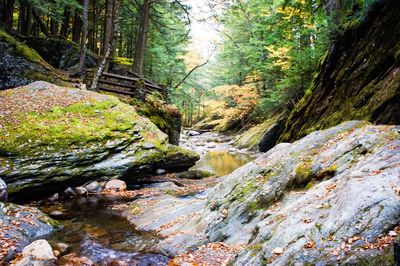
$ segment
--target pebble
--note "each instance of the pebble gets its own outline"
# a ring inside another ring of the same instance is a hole
[[[106,183],[105,189],[116,191],[125,191],[127,188],[127,186],[125,182],[121,180],[116,179],[112,179]]]
[[[166,173],[166,170],[162,169],[157,169],[156,173],[158,174],[156,175],[162,175]]]
[[[33,265],[38,266],[53,265],[57,258],[55,257],[52,249],[49,243],[45,239],[41,239],[33,242],[22,250],[21,259],[11,265],[18,266],[29,266]]]
[[[84,186],[87,190],[88,192],[92,192],[92,193],[97,191],[100,185],[97,181],[93,181],[88,184]]]
[[[76,186],[75,191],[77,194],[77,195],[82,196],[87,194],[88,192],[88,191],[85,187],[79,186],[81,187],[77,187]]]
[[[65,195],[69,197],[74,197],[76,196],[76,192],[70,187],[68,187],[64,192]]]

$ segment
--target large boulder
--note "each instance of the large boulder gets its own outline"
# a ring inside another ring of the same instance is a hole
[[[151,173],[160,168],[168,170],[186,169],[192,166],[198,159],[198,155],[169,144],[167,135],[163,133],[149,120],[138,115],[132,106],[122,103],[115,97],[82,90],[63,88],[44,82],[37,82],[27,86],[0,92],[0,176],[8,185],[9,194],[14,195],[22,192],[29,193],[41,191],[49,192],[55,189],[59,189],[64,185],[70,185],[81,184],[91,179],[102,177],[109,177],[122,176],[127,179],[136,177],[142,174]]]
[[[323,131],[317,131],[292,144],[282,143],[252,162],[235,171],[216,186],[209,196],[208,211],[204,216],[207,223],[206,233],[210,242],[223,241],[228,244],[243,244],[247,246],[235,259],[234,265],[261,265],[267,263],[274,265],[328,265],[359,262],[369,260],[375,263],[370,265],[391,265],[393,258],[390,248],[400,230],[395,228],[400,224],[400,197],[397,193],[400,185],[400,126],[373,126],[363,122],[351,121]]]
[[[57,224],[56,222],[41,212],[37,208],[20,206],[15,204],[5,204],[0,202],[0,264],[7,262],[12,259],[13,259],[16,254],[22,251],[24,247],[28,245],[32,239],[46,235],[52,232]]]
[[[156,125],[160,130],[168,135],[169,143],[175,145],[179,145],[181,131],[182,125],[182,116],[180,112],[176,106],[169,104],[164,101],[162,96],[156,93],[152,93],[154,94],[147,95],[145,101],[141,101],[137,99],[133,98],[129,98],[128,103],[134,106],[139,114],[146,117],[150,119],[150,121]]]
[[[79,64],[80,52],[80,46],[73,42],[61,37],[25,37],[24,40],[27,45],[35,50],[44,60],[54,67],[60,69],[64,70],[71,71],[77,70]],[[85,68],[91,68],[96,67],[99,60],[99,56],[88,50],[86,54],[84,65],[85,65]]]
[[[12,36],[6,32],[0,27],[0,89],[5,89],[25,85],[37,80],[43,80],[62,85],[66,85],[67,83],[62,77],[58,75],[56,71],[34,50],[24,43],[20,42]]]

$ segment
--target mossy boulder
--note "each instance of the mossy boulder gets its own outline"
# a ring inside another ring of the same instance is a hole
[[[10,88],[25,85],[38,80],[43,80],[62,85],[68,85],[68,83],[62,76],[57,74],[55,70],[33,49],[28,46],[24,43],[17,40],[0,27],[0,89]]]
[[[176,106],[167,103],[160,94],[154,92],[154,93],[146,95],[145,101],[142,101],[136,98],[125,97],[121,96],[121,100],[133,106],[139,114],[147,118],[159,128],[163,132],[167,134],[168,136],[169,143],[175,145],[179,145],[181,131],[182,125],[182,116],[180,112]]]
[[[120,101],[116,97],[83,90],[79,90],[59,87],[45,82],[36,82],[27,86],[0,92],[0,142],[0,176],[8,185],[10,196],[23,192],[29,193],[35,191],[60,189],[64,185],[74,183],[81,183],[87,180],[103,177],[123,176],[127,179],[135,178],[140,174],[149,173],[159,168],[168,169],[186,169],[193,165],[198,158],[197,154],[182,149],[169,144],[167,135],[160,131],[153,123],[137,114],[133,107]]]
[[[341,122],[355,119],[368,121],[379,124],[400,124],[400,73],[399,69],[400,63],[399,51],[400,45],[400,34],[389,29],[398,29],[400,25],[400,1],[376,1],[362,20],[350,27],[346,27],[341,35],[332,44],[327,54],[323,59],[319,72],[314,79],[313,84],[302,99],[291,113],[286,123],[286,128],[280,138],[280,142],[294,141],[314,131],[330,127],[341,123]]]
[[[234,146],[240,149],[247,148],[254,151],[260,151],[265,152],[271,148],[275,145],[278,139],[284,128],[285,119],[287,119],[288,113],[284,111],[280,111],[271,116],[263,122],[252,127],[246,130],[241,134],[234,138]]]
[[[70,71],[76,71],[78,67],[79,63],[80,51],[80,46],[73,42],[61,37],[53,37],[49,38],[41,37],[25,37],[23,40],[28,46],[32,48],[47,62],[54,67],[60,69]],[[86,54],[85,61],[85,68],[92,68],[96,66],[100,57],[89,50],[88,50]]]

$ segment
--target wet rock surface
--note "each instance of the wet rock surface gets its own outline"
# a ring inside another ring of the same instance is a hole
[[[54,230],[55,221],[51,219],[36,208],[20,206],[15,204],[5,204],[0,202],[0,262],[7,262],[13,258],[15,254],[21,252],[23,248],[29,244],[33,238],[41,237],[50,233]]]

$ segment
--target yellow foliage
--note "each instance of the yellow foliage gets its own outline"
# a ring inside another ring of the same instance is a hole
[[[213,122],[211,123],[216,125],[215,130],[222,131],[229,127],[232,121],[245,118],[254,108],[259,98],[256,88],[249,86],[225,85],[213,88],[217,95],[217,99],[204,102],[204,113],[207,115],[203,121]]]
[[[291,50],[289,49],[291,48],[283,47],[276,47],[272,45],[264,47],[266,48],[266,49],[269,53],[269,57],[275,59],[272,65],[275,66],[279,67],[283,70],[286,70],[290,68],[291,62],[291,57],[289,54]]]

